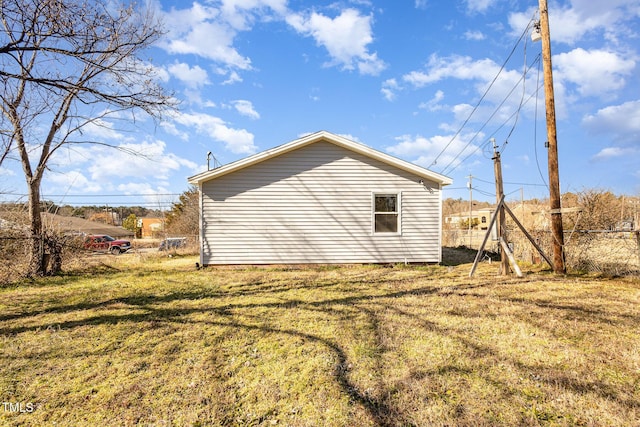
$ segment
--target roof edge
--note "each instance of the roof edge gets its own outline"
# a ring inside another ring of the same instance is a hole
[[[323,140],[368,157],[415,174],[419,176],[436,182],[441,185],[449,185],[453,182],[451,178],[382,152],[365,145],[327,131],[320,131],[289,142],[233,162],[215,169],[206,171],[188,178],[190,184],[196,185],[245,168],[314,143]]]

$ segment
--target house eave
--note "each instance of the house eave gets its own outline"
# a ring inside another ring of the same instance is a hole
[[[279,146],[272,148],[212,170],[206,171],[188,178],[190,184],[199,186],[204,182],[208,181],[251,166],[286,153],[320,141],[325,141],[401,169],[443,186],[451,184],[453,179],[408,162],[340,136],[326,131],[320,131]]]

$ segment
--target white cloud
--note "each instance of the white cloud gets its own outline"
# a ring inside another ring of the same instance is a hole
[[[1,167],[0,168],[0,176],[16,176],[16,173],[12,170],[7,168]]]
[[[251,154],[256,152],[257,148],[254,144],[254,135],[243,129],[235,129],[231,128],[220,118],[203,113],[185,113],[179,112],[173,118],[173,123],[181,125],[193,129],[200,134],[204,134],[215,140],[223,143],[226,149],[235,154]]]
[[[377,76],[386,68],[386,64],[379,58],[375,52],[371,54],[364,54],[359,58],[357,62],[358,70],[362,75],[372,75]]]
[[[158,66],[151,64],[147,64],[145,65],[149,68],[156,79],[163,83],[165,83],[169,82],[170,78],[170,74],[169,73],[164,67]]]
[[[167,187],[167,183],[159,183],[154,180],[153,185],[148,182],[133,182],[123,183],[116,186],[116,190],[126,195],[134,195],[141,198],[144,202],[143,205],[161,210],[170,208],[170,205],[176,201],[176,196],[170,195],[172,192]]]
[[[170,23],[168,35],[160,46],[170,53],[175,54],[192,54],[215,61],[230,69],[248,70],[252,68],[250,58],[242,55],[234,46],[235,39],[239,33],[251,30],[257,20],[267,21],[275,19],[281,19],[287,12],[287,0],[221,0],[213,2],[209,1],[199,2],[195,0],[188,9],[177,9],[173,7],[168,11],[164,12],[166,22]],[[233,73],[227,83],[238,81],[238,75]]]
[[[160,123],[160,127],[162,127],[165,131],[171,135],[177,136],[179,138],[184,141],[188,141],[189,140],[189,136],[188,132],[179,130],[175,123],[167,121],[164,121]]]
[[[381,92],[384,98],[389,101],[394,101],[396,98],[396,91],[400,89],[399,84],[398,86],[397,80],[392,78],[384,81],[382,85]]]
[[[482,32],[478,31],[473,31],[469,30],[464,33],[464,38],[468,40],[478,41],[482,41],[486,38],[484,34]]]
[[[337,17],[333,18],[314,12],[306,16],[299,14],[290,14],[287,18],[288,24],[301,34],[313,37],[318,45],[325,47],[332,59],[326,66],[340,65],[345,69],[350,70],[357,69],[362,74],[378,75],[387,65],[378,57],[376,52],[370,53],[367,46],[373,42],[372,29],[372,15],[362,16],[359,11],[350,8],[342,11]]]
[[[66,170],[62,173],[58,172],[48,172],[45,182],[47,189],[46,191],[56,192],[56,190],[66,193],[76,191],[81,191],[84,193],[100,193],[103,189],[99,182],[95,181],[90,181],[80,170]]]
[[[107,142],[112,143],[120,141],[133,140],[130,136],[127,136],[116,129],[114,122],[99,118],[89,122],[82,127],[82,139],[86,141],[95,140],[99,142]],[[116,115],[112,115],[112,118],[116,119],[121,118]]]
[[[478,79],[484,81],[490,81],[497,73],[499,66],[493,61],[489,59],[475,60],[468,56],[453,55],[448,57],[440,57],[434,54],[429,59],[427,66],[427,71],[413,71],[404,75],[403,80],[416,88],[420,88],[447,78],[455,78],[465,80],[471,80]]]
[[[449,79],[465,80],[472,81],[478,97],[484,96],[483,105],[474,113],[475,120],[487,119],[495,107],[490,104],[498,105],[504,102],[496,118],[507,118],[519,103],[521,98],[521,90],[513,90],[521,84],[522,72],[514,70],[500,70],[500,66],[490,59],[473,60],[471,57],[454,55],[447,57],[440,57],[436,55],[431,55],[425,71],[413,71],[402,76],[403,81],[416,88],[420,88]],[[458,119],[465,120],[473,107],[467,103],[453,106],[452,111]],[[535,77],[529,77],[526,86],[532,91],[535,87]],[[487,93],[490,83],[491,87]]]
[[[615,41],[619,33],[629,31],[625,27],[627,21],[640,17],[640,8],[637,0],[612,0],[608,1],[578,0],[572,0],[570,6],[558,7],[553,3],[550,4],[549,17],[550,32],[554,43],[562,43],[573,45],[587,34],[601,31],[606,39]],[[533,15],[535,8],[531,7],[527,12],[510,14],[508,20],[514,34],[519,35],[527,25]]]
[[[251,101],[245,100],[236,100],[231,102],[235,109],[242,115],[248,117],[252,119],[260,119],[260,114],[255,110],[253,105]]]
[[[223,82],[222,81],[222,85],[229,85],[242,82],[243,80],[241,76],[236,72],[232,71],[228,74],[228,78]]]
[[[588,131],[597,135],[606,135],[610,138],[623,142],[637,143],[640,138],[640,100],[626,102],[620,105],[610,106],[598,110],[595,114],[586,116],[582,122]]]
[[[359,138],[351,134],[338,134],[341,136],[349,140],[357,142],[363,143]]]
[[[148,199],[146,198],[150,197],[152,202],[155,201],[155,195],[160,194],[167,193],[166,189],[162,189],[162,193],[160,193],[159,189],[154,189],[151,184],[147,183],[148,182],[142,183],[131,182],[127,183],[119,184],[117,187],[118,190],[127,195],[148,195],[143,198]]]
[[[270,11],[274,11],[278,15],[282,15],[286,13],[287,0],[222,0],[220,9],[225,20],[235,29],[245,31],[250,30],[257,17],[264,20],[269,20],[273,18],[269,16]]]
[[[92,156],[87,170],[91,175],[91,180],[95,182],[108,182],[113,177],[129,177],[142,179],[149,178],[164,180],[168,179],[171,173],[184,167],[194,171],[198,167],[194,162],[181,158],[174,154],[166,152],[166,144],[162,141],[156,140],[137,143],[124,143],[119,145],[117,149],[100,146],[91,148]]]
[[[467,7],[469,11],[474,12],[484,12],[497,2],[497,0],[467,0]]]
[[[461,134],[454,137],[451,135],[438,135],[427,138],[420,135],[403,135],[395,138],[398,142],[397,144],[387,148],[387,151],[399,157],[414,159],[413,162],[428,168],[435,168],[437,164],[441,169],[457,165],[478,148],[470,142],[474,135],[466,134]],[[449,153],[460,153],[457,157]],[[441,154],[446,148],[446,153]]]
[[[320,101],[320,89],[316,87],[313,88],[312,87],[308,98],[315,102]]]
[[[441,90],[437,90],[433,97],[433,98],[426,102],[421,103],[419,106],[420,109],[425,109],[432,112],[437,111],[442,109],[440,103],[444,98],[444,92]]]
[[[603,149],[594,156],[593,156],[592,160],[607,160],[615,158],[624,157],[636,157],[639,153],[638,149],[629,147],[625,148],[617,147],[608,147]]]
[[[193,54],[219,62],[229,67],[245,70],[252,68],[250,59],[241,55],[233,46],[234,39],[238,31],[232,24],[224,19],[219,9],[194,2],[190,9],[177,10],[173,8],[166,14],[165,21],[171,23],[166,39],[160,46],[172,54]]]
[[[555,55],[553,61],[559,70],[553,75],[559,79],[574,83],[578,86],[579,93],[584,96],[592,96],[609,95],[613,92],[623,88],[626,82],[624,77],[632,73],[636,64],[634,60],[624,58],[616,53],[603,50],[594,50],[586,51],[580,47],[569,52]]]
[[[168,70],[172,76],[181,81],[188,87],[195,89],[199,88],[210,83],[208,79],[207,71],[196,65],[190,68],[189,64],[183,63],[174,63],[168,67]]]
[[[166,13],[165,21],[171,23],[168,34],[161,46],[171,54],[194,54],[217,62],[230,70],[252,70],[251,59],[239,53],[233,43],[240,32],[250,31],[258,19],[264,21],[283,19],[301,35],[313,37],[318,45],[326,48],[332,59],[325,65],[330,66],[338,65],[348,70],[356,70],[363,75],[378,75],[387,66],[378,56],[376,52],[371,52],[367,47],[373,42],[372,27],[373,16],[363,15],[356,9],[348,8],[341,11],[339,15],[333,18],[314,11],[309,13],[295,13],[288,10],[286,0],[222,0],[203,4],[195,1],[189,9],[172,9]],[[237,73],[230,75],[225,84],[230,84],[241,80]]]

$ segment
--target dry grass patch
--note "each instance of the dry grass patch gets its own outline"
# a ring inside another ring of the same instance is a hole
[[[22,425],[289,425],[293,426],[398,425],[550,425],[637,426],[640,416],[640,283],[636,280],[611,280],[581,277],[563,279],[531,271],[524,280],[495,278],[495,266],[481,266],[475,279],[467,279],[468,267],[422,267],[212,268],[196,271],[193,257],[156,258],[114,257],[94,273],[44,279],[0,290],[0,388],[3,402],[34,404],[34,411],[0,411],[0,423]]]

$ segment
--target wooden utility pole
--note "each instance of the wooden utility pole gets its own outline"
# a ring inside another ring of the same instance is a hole
[[[473,176],[469,174],[468,178],[469,178],[468,184],[469,192],[469,218],[468,229],[469,245],[469,249],[473,248],[472,247],[472,182]]]
[[[564,251],[564,241],[561,208],[561,199],[559,177],[558,157],[554,95],[552,71],[549,25],[547,0],[539,0],[540,16],[540,29],[542,45],[542,53],[546,107],[546,115],[548,146],[548,165],[550,196],[550,204],[552,239],[553,253],[553,269],[556,274],[566,274]]]
[[[502,173],[500,153],[497,150],[495,139],[493,137],[491,140],[493,144],[494,152],[494,170],[496,185],[496,196],[498,213],[496,211],[497,219],[497,228],[498,240],[502,239],[506,242],[504,230],[505,222],[505,212],[502,203],[499,203],[503,200],[504,196]],[[508,275],[510,271],[509,268],[509,260],[506,249],[505,251],[504,247],[501,251],[501,264],[500,271],[502,275]]]

